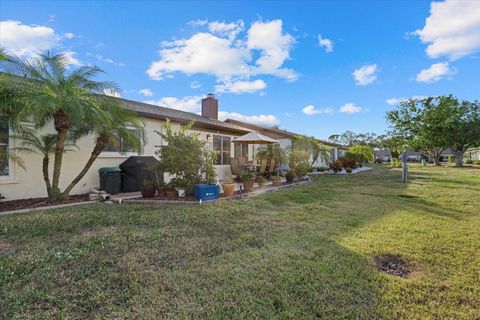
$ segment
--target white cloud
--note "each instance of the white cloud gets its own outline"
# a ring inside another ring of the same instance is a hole
[[[201,83],[197,81],[193,81],[190,83],[190,87],[193,89],[196,89],[201,87]]]
[[[228,92],[229,93],[239,94],[244,93],[253,93],[257,91],[265,89],[267,87],[266,83],[262,80],[256,80],[252,81],[240,81],[232,82],[228,81],[223,84],[215,86],[216,91],[224,93]]]
[[[371,65],[366,65],[360,68],[361,69],[356,69],[352,74],[354,78],[357,85],[367,85],[373,82],[377,79],[377,77],[375,73],[377,72],[377,67],[376,63]]]
[[[302,113],[303,113],[309,116],[312,116],[316,114],[331,114],[334,112],[333,108],[330,108],[316,109],[314,105],[308,105],[302,109]]]
[[[59,35],[55,33],[55,30],[49,27],[33,25],[27,25],[23,24],[19,21],[5,20],[7,21],[0,21],[0,45],[4,47],[7,51],[19,56],[32,57],[36,56],[40,51],[50,49],[57,45],[61,39]]]
[[[416,76],[416,81],[420,82],[431,83],[441,80],[444,77],[454,75],[456,72],[456,70],[451,68],[447,62],[443,63],[439,63],[433,64],[427,69],[421,70]]]
[[[68,65],[71,66],[77,66],[81,65],[81,62],[75,57],[77,54],[76,52],[70,51],[66,51],[62,53],[65,55],[65,56],[67,60]]]
[[[233,112],[219,111],[219,120],[233,119],[244,122],[249,123],[255,124],[260,126],[269,127],[278,126],[279,122],[278,118],[273,115],[252,115],[254,116],[245,115]]]
[[[153,96],[153,92],[150,89],[146,88],[144,89],[140,89],[138,93],[146,97],[151,97]]]
[[[120,62],[121,63],[116,62],[109,58],[101,56],[103,55],[98,54],[94,57],[99,61],[107,63],[120,67],[125,66],[125,64]]]
[[[262,55],[255,61],[257,67],[252,74],[272,74],[286,79],[290,81],[294,81],[298,79],[298,74],[293,70],[285,68],[281,68],[284,62],[290,58],[289,54],[294,42],[294,38],[289,34],[283,33],[283,24],[282,20],[279,19],[268,22],[264,22],[258,21],[253,24],[248,31],[247,45],[249,49],[260,50]]]
[[[408,97],[395,98],[391,98],[386,100],[386,103],[389,105],[398,105],[402,102],[410,100],[410,99],[421,100],[427,97],[425,96],[414,96],[407,98]]]
[[[352,114],[360,112],[364,109],[358,106],[357,107],[355,103],[346,103],[340,108],[340,112],[344,113],[348,113]]]
[[[244,30],[244,23],[242,20],[238,20],[238,21],[230,23],[221,22],[215,21],[208,23],[208,29],[211,33],[216,34],[220,36],[227,37],[232,39],[236,38],[239,33]]]
[[[319,34],[318,37],[319,46],[325,48],[325,52],[329,53],[332,52],[333,52],[333,41],[329,39],[325,38],[322,38],[321,34]]]
[[[104,90],[104,94],[110,96],[120,98],[121,96],[121,94],[119,92],[112,88],[109,88]]]
[[[463,57],[480,50],[480,1],[473,0],[469,1],[448,0],[443,2],[431,2],[430,15],[426,20],[423,29],[416,30],[413,34],[417,35],[423,43],[427,43],[426,53],[429,57],[434,58],[445,56],[452,60]]]
[[[69,32],[65,33],[64,32],[64,37],[67,39],[73,39],[75,36],[73,33]]]
[[[204,96],[187,96],[182,98],[172,97],[164,97],[158,100],[151,100],[143,101],[146,103],[160,106],[174,109],[194,113],[199,111],[200,109],[201,100]]]
[[[147,71],[148,76],[155,80],[160,80],[179,72],[189,75],[196,74],[205,74],[215,76],[220,83],[226,88],[232,83],[238,83],[244,85],[248,82],[253,82],[258,86],[259,82],[249,81],[250,77],[257,75],[273,75],[291,81],[297,80],[298,75],[295,71],[283,67],[284,62],[290,58],[289,54],[294,42],[294,38],[283,30],[282,20],[275,20],[267,22],[256,21],[248,30],[246,36],[238,36],[243,32],[244,24],[242,20],[230,23],[214,21],[197,20],[188,23],[195,26],[207,27],[207,32],[199,32],[188,38],[170,41],[163,41],[159,52],[160,58],[156,61],[152,62]]]

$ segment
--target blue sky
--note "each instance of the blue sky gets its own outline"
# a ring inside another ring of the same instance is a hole
[[[385,112],[392,109],[400,99],[415,96],[454,94],[463,99],[477,99],[480,91],[480,1],[442,2],[432,4],[428,1],[342,2],[156,2],[152,1],[18,2],[1,1],[0,6],[0,44],[18,55],[31,56],[40,48],[70,52],[72,66],[83,64],[96,64],[106,71],[104,78],[115,81],[121,89],[119,94],[128,99],[144,101],[198,113],[200,97],[212,92],[218,96],[223,117],[245,119],[266,125],[277,124],[282,128],[323,138],[346,131],[383,133],[386,129]]]

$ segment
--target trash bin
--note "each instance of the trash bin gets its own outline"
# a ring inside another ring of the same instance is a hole
[[[99,169],[100,183],[100,190],[103,190],[110,194],[117,194],[121,192],[121,169],[117,167],[105,167]]]
[[[154,165],[161,163],[157,159],[152,156],[131,156],[120,165],[123,174],[122,177],[122,184],[121,188],[122,192],[135,192],[140,191],[140,189],[143,185],[144,180],[148,179],[149,180],[155,181],[155,176],[153,171],[148,168]]]

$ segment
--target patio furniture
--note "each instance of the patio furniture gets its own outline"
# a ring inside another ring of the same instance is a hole
[[[230,158],[230,163],[231,171],[233,175],[238,175],[239,169],[239,159],[237,158]]]

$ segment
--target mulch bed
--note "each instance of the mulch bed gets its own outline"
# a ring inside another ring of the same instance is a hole
[[[81,202],[85,202],[89,201],[88,193],[83,195],[76,195],[70,196],[67,200],[52,202],[47,202],[47,198],[34,198],[14,200],[0,202],[0,212],[11,211],[15,210],[28,209],[43,207],[55,205],[74,203]]]
[[[378,270],[385,273],[403,278],[406,278],[412,271],[412,267],[410,263],[405,259],[398,255],[388,254],[379,255],[374,257],[374,262]]]

